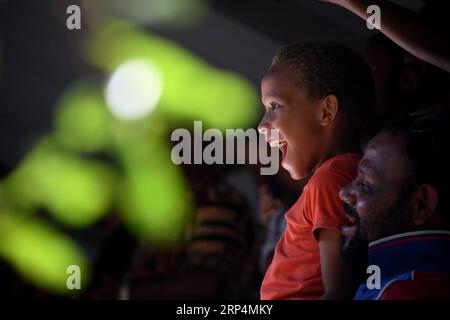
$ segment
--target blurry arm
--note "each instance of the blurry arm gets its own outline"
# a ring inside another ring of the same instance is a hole
[[[450,51],[444,30],[438,30],[434,29],[430,26],[415,12],[395,4],[389,1],[381,0],[326,0],[323,2],[329,2],[340,6],[356,14],[365,20],[370,16],[366,12],[368,5],[376,5],[380,7],[381,13],[381,30],[384,34],[398,45],[413,55],[450,73]]]
[[[334,300],[339,299],[347,299],[351,298],[351,273],[350,266],[342,259],[340,251],[341,243],[341,232],[330,229],[320,229],[319,238],[319,244],[322,276],[325,292],[321,299],[326,300],[330,299]]]

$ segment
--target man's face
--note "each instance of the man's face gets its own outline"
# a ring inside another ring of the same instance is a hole
[[[307,96],[305,89],[298,86],[295,82],[292,72],[287,67],[280,65],[274,65],[266,74],[262,81],[261,85],[262,101],[265,107],[265,114],[259,126],[259,131],[265,134],[267,142],[273,146],[278,146],[282,153],[282,165],[290,174],[293,179],[298,180],[308,176],[312,171],[320,159],[320,149],[322,145],[320,142],[320,131],[318,102],[311,101]],[[279,132],[279,139],[274,138],[269,132],[276,128]]]
[[[406,138],[388,133],[381,133],[370,142],[359,165],[357,178],[344,187],[340,193],[340,197],[345,203],[347,213],[358,221],[357,232],[363,238],[369,242],[391,235],[406,231],[408,226],[406,213],[410,210],[409,191],[407,187],[407,177],[410,170],[410,163],[407,158],[405,148]],[[348,232],[346,236],[351,236]]]

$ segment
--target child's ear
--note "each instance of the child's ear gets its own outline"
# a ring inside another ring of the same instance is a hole
[[[321,115],[320,124],[323,126],[327,126],[334,121],[338,113],[339,107],[339,103],[337,97],[334,95],[329,95],[322,99],[321,104],[321,112],[320,117]]]
[[[431,217],[434,213],[437,207],[438,197],[436,189],[432,186],[428,184],[424,184],[417,189],[414,194],[414,207],[413,212],[412,221],[414,225],[419,226],[424,225]]]

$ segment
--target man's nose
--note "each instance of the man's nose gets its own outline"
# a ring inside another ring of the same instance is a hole
[[[355,193],[353,187],[353,181],[352,181],[346,185],[340,190],[339,195],[340,199],[348,204],[353,206],[354,205],[356,204],[356,198]]]

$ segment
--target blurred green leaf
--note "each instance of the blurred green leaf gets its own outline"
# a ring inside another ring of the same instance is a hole
[[[66,282],[69,275],[66,272],[68,266],[73,265],[79,266],[81,271],[81,289],[85,288],[89,280],[89,269],[84,255],[74,243],[68,237],[45,224],[37,220],[24,220],[15,218],[13,214],[7,215],[3,213],[0,216],[0,255],[15,268],[22,277],[39,288],[56,294],[67,295],[73,294],[73,292],[67,289]]]
[[[113,204],[117,182],[115,174],[112,168],[97,161],[84,159],[74,154],[62,150],[52,139],[47,137],[41,140],[26,158],[24,162],[4,181],[4,192],[17,206],[28,210],[40,207],[48,209],[51,214],[60,221],[72,227],[84,227],[92,224],[105,215]]]
[[[86,152],[92,152],[104,149],[108,146],[111,137],[110,126],[110,115],[106,107],[101,89],[90,83],[80,83],[68,88],[58,101],[55,114],[55,138],[65,147],[75,151]]]
[[[138,139],[131,132],[127,135],[125,128],[117,138],[117,145],[125,172],[124,190],[122,196],[122,204],[125,220],[132,230],[152,241],[163,243],[172,243],[181,240],[185,232],[186,224],[191,217],[192,211],[192,200],[180,168],[173,164],[170,157],[170,147],[162,141],[161,136],[155,135],[158,130],[149,130]]]

